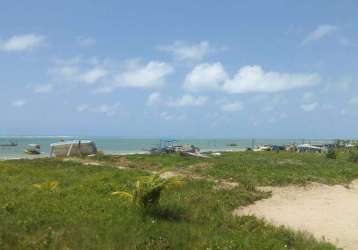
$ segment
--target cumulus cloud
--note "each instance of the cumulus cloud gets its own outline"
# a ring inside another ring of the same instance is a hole
[[[356,105],[358,105],[358,96],[354,97],[353,97],[349,100],[349,104]]]
[[[101,94],[110,93],[121,87],[148,88],[156,88],[166,84],[166,79],[174,70],[173,66],[169,63],[158,61],[151,61],[145,63],[139,59],[124,61],[126,62],[118,62],[109,59],[87,58],[75,57],[66,60],[60,59],[53,60],[53,65],[50,71],[53,77],[53,81],[61,82],[66,81],[74,84],[72,86],[81,84],[88,85],[92,85],[89,91],[93,94]]]
[[[321,79],[318,74],[295,74],[275,72],[265,72],[261,66],[255,65],[253,66],[245,66],[239,69],[237,73],[233,78],[226,81],[223,86],[224,90],[230,93],[238,93],[261,92],[265,92],[270,93],[288,90],[296,88],[311,86],[319,83]]]
[[[175,57],[179,60],[192,60],[197,61],[201,60],[205,57],[210,53],[215,50],[209,43],[208,41],[201,41],[200,43],[196,44],[190,44],[180,41],[176,41],[171,45],[159,46],[159,50],[173,53]]]
[[[178,121],[185,120],[186,118],[187,117],[183,114],[172,114],[168,112],[163,112],[161,113],[160,114],[160,118],[164,120],[169,121],[173,120]]]
[[[220,62],[216,62],[211,64],[207,63],[200,64],[194,67],[194,69],[185,77],[184,88],[190,91],[199,91],[216,90],[220,89],[220,84],[226,80],[228,76],[224,68]]]
[[[95,83],[99,80],[104,77],[108,74],[107,70],[104,69],[100,67],[95,67],[79,75],[78,78],[79,80],[89,84],[91,84]]]
[[[44,44],[46,40],[46,37],[42,35],[34,34],[25,34],[23,35],[16,35],[9,38],[5,40],[0,40],[0,51],[12,52],[29,51]]]
[[[315,110],[318,106],[318,102],[312,102],[314,103],[303,104],[301,105],[301,109],[307,112],[310,112]]]
[[[111,105],[107,104],[103,104],[96,106],[91,106],[87,104],[82,104],[77,107],[77,111],[79,112],[83,112],[100,113],[110,117],[116,115],[120,110],[121,103],[116,103]]]
[[[165,82],[167,76],[173,72],[173,68],[170,64],[163,62],[155,61],[151,61],[146,64],[136,63],[132,63],[128,65],[127,69],[120,73],[115,77],[115,82],[120,86],[128,87],[145,88],[154,88],[162,86]]]
[[[234,102],[226,103],[221,106],[221,109],[224,111],[230,112],[234,112],[239,111],[243,109],[242,103],[238,101],[236,101]]]
[[[24,99],[20,99],[12,101],[11,105],[18,108],[22,107],[28,102]]]
[[[80,104],[82,105],[77,106],[76,110],[79,112],[84,112],[88,110],[89,109],[89,105],[85,104]]]
[[[146,104],[147,106],[151,106],[159,103],[161,99],[161,97],[160,93],[156,92],[154,92],[150,94],[147,99]]]
[[[75,57],[67,59],[57,59],[53,60],[53,64],[50,70],[54,82],[67,82],[71,83],[72,88],[74,86],[88,87],[82,85],[88,85],[90,88],[90,92],[94,94],[105,93],[109,93],[113,91],[113,65],[105,60],[101,60],[95,57],[89,58]]]
[[[316,100],[314,93],[310,92],[305,92],[302,98],[303,104],[301,105],[301,109],[307,112],[309,112],[313,111],[317,108],[319,104]]]
[[[90,37],[77,37],[77,39],[76,39],[78,44],[82,47],[92,47],[96,45],[96,40],[94,38]]]
[[[208,99],[207,97],[203,96],[197,96],[197,97],[190,95],[186,94],[176,100],[173,101],[168,104],[169,106],[178,107],[199,106],[202,106],[206,104]]]
[[[305,45],[311,42],[319,40],[331,34],[332,34],[338,30],[338,27],[333,25],[319,25],[315,30],[308,34],[308,36],[302,41],[302,45]]]
[[[33,92],[36,93],[49,93],[53,91],[53,85],[51,84],[44,84],[42,85],[35,85],[33,88]]]

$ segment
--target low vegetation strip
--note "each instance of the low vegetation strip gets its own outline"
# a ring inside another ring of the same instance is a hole
[[[312,180],[318,180],[327,183],[346,183],[358,176],[358,166],[339,158],[335,160],[311,154],[303,155],[284,153],[229,153],[219,157],[200,159],[175,155],[149,156],[105,156],[94,159],[99,165],[85,165],[80,162],[51,159],[4,161],[0,163],[0,249],[337,249],[329,243],[320,241],[305,233],[293,232],[286,228],[274,226],[252,216],[234,217],[231,212],[236,208],[248,205],[258,200],[269,197],[270,193],[257,190],[256,186],[269,184],[280,185],[287,183],[302,183]],[[209,178],[187,178],[181,188],[172,190],[163,190],[158,206],[148,214],[140,213],[132,203],[111,194],[117,191],[133,193],[136,181],[142,177],[150,175],[151,171],[184,171]],[[215,179],[225,180],[229,183],[239,183],[228,188],[218,188]],[[111,166],[119,165],[127,169],[123,170]]]

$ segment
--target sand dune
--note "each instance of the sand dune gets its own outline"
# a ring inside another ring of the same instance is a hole
[[[263,218],[276,225],[284,225],[297,230],[307,231],[312,234],[318,239],[323,238],[339,247],[349,250],[354,250],[358,249],[358,179],[346,187],[339,185],[331,186],[315,183],[310,184],[304,187],[293,186],[283,187],[265,187],[264,190],[268,191],[272,191],[272,197],[257,202],[249,206],[236,209],[234,212],[237,215],[254,215],[258,217]]]

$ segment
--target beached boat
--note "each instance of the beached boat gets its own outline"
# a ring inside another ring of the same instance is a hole
[[[297,148],[298,152],[316,152],[321,153],[323,151],[324,147],[322,146],[313,145],[309,144],[300,144],[302,145],[298,145]]]
[[[97,153],[97,149],[96,145],[93,141],[87,140],[75,140],[71,141],[67,141],[56,143],[51,144],[50,147],[50,157],[62,157],[77,156],[92,155]]]
[[[265,146],[260,146],[254,149],[253,151],[257,152],[266,151],[270,151],[272,149],[271,146],[267,145],[263,145]]]
[[[34,155],[36,155],[41,154],[40,150],[41,146],[38,144],[31,144],[27,145],[30,146],[23,151],[27,154]]]

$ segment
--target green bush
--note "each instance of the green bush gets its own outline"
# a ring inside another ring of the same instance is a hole
[[[349,151],[349,161],[356,163],[358,163],[358,150],[356,149],[353,150],[353,149]]]
[[[325,158],[332,159],[336,159],[337,157],[337,155],[336,150],[335,150],[331,148],[329,149],[328,150],[325,155],[327,157]]]

